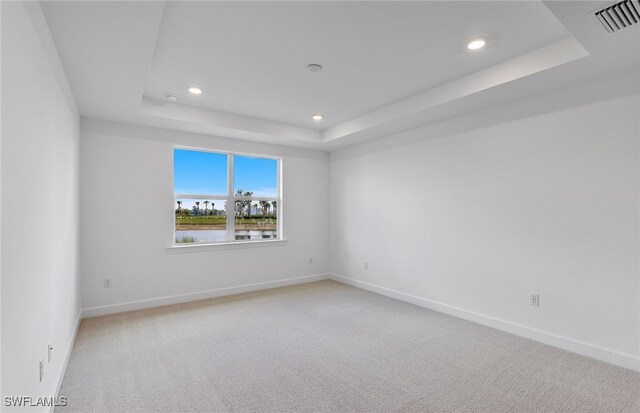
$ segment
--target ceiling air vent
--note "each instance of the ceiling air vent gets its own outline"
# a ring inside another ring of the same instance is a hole
[[[595,15],[604,28],[609,33],[613,33],[633,25],[640,23],[640,0],[624,0],[611,5],[605,8],[595,12]]]

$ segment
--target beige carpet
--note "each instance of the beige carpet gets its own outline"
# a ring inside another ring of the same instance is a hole
[[[504,412],[640,412],[640,374],[515,336],[331,281],[322,282],[88,319],[83,319],[60,394],[68,398],[69,405],[57,411],[106,412]]]

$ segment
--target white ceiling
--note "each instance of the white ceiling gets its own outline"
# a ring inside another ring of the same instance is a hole
[[[86,116],[229,137],[328,150],[394,133],[478,109],[480,100],[496,104],[562,85],[639,65],[639,25],[608,36],[588,12],[605,3],[597,2],[269,2],[42,2],[42,6],[82,114]],[[476,36],[487,37],[488,46],[478,51],[467,51],[465,42]],[[201,96],[190,96],[185,89],[194,84],[205,90]],[[305,69],[308,63],[321,63],[325,69],[314,74]],[[169,92],[179,97],[177,103],[167,103],[163,96]],[[322,122],[311,121],[312,112],[326,115]]]
[[[378,3],[346,2],[265,2],[259,3],[166,3],[145,94],[149,98],[162,99],[167,92],[177,95],[184,104],[272,120],[310,128],[325,129],[424,90],[446,83],[570,36],[542,3],[476,2],[431,3],[427,2]],[[468,40],[479,35],[492,39],[487,48],[470,54],[465,47]],[[185,86],[190,84],[202,86],[206,93],[197,97],[188,95]],[[323,65],[324,71],[312,73],[305,68],[310,62]],[[325,114],[323,122],[313,122],[312,113]]]

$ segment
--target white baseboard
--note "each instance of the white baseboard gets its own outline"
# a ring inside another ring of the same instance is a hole
[[[291,285],[313,282],[328,279],[328,274],[318,274],[316,275],[304,276],[277,280],[209,290],[155,298],[103,306],[90,307],[82,310],[82,318],[86,318],[148,308],[199,300],[262,290]]]
[[[71,355],[76,339],[79,329],[81,318],[82,312],[80,312],[77,318],[75,328],[67,349],[65,355],[55,389],[54,396],[56,399],[60,396],[60,392],[61,388],[67,368]],[[51,406],[49,410],[50,412],[54,412],[55,406]]]
[[[431,300],[351,278],[335,274],[329,274],[330,279],[346,284],[436,311],[464,319],[549,345],[632,370],[640,371],[640,357],[620,352],[561,336],[483,314]]]

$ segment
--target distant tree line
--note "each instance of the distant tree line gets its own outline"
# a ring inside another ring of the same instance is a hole
[[[235,203],[235,210],[236,218],[255,218],[259,217],[266,218],[275,218],[277,215],[277,201],[266,201],[262,200],[254,203],[250,200],[237,200]],[[215,210],[215,203],[207,200],[202,202],[204,209],[200,208],[201,201],[196,201],[191,209],[182,208],[183,201],[177,201],[177,208],[174,214],[183,216],[187,215],[200,216],[208,216],[225,215],[226,205],[224,210]],[[236,191],[235,195],[248,197],[253,196],[253,192],[247,191],[240,189]]]
[[[190,210],[186,208],[182,208],[183,201],[177,201],[177,208],[175,211],[175,215],[184,215],[207,216],[224,215],[224,211],[218,210],[215,209],[215,203],[205,200],[202,204],[204,205],[204,209],[200,208],[200,202],[196,201],[194,206]],[[212,207],[209,210],[209,205]]]
[[[236,218],[252,218],[260,217],[265,218],[269,217],[274,218],[277,216],[277,201],[258,201],[254,203],[250,200],[239,200],[235,202]],[[244,196],[248,197],[253,196],[253,192],[240,190],[236,190],[236,196]]]

